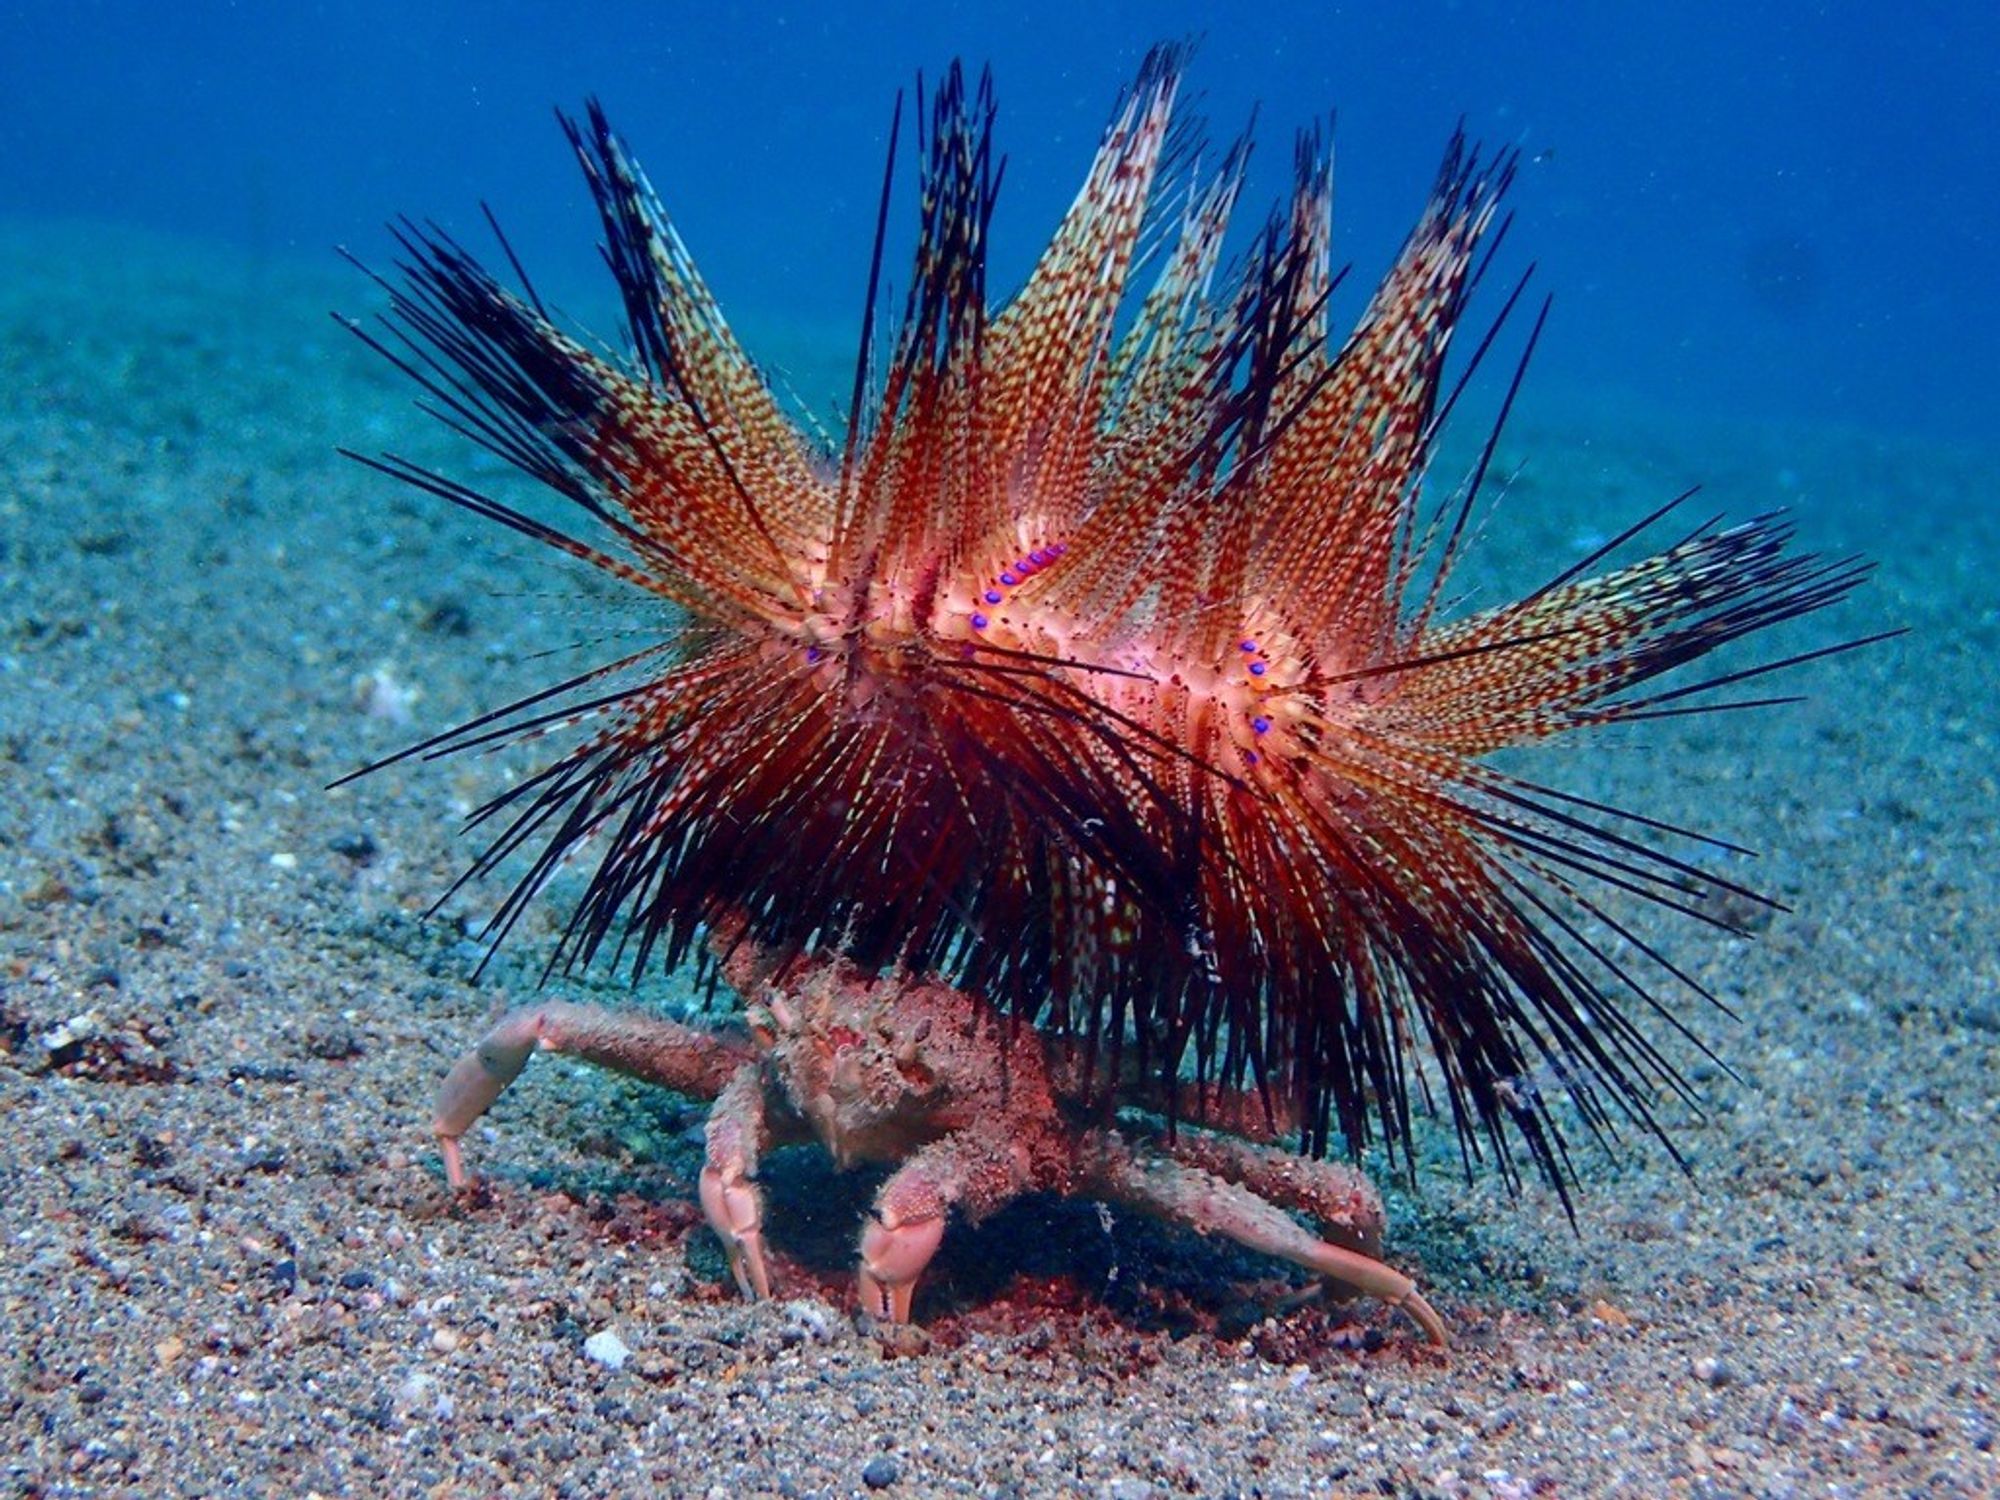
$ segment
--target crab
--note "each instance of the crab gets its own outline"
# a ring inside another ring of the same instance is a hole
[[[1047,1035],[932,975],[872,974],[839,957],[816,956],[775,963],[738,934],[711,935],[724,980],[745,999],[746,1032],[700,1030],[666,1018],[553,1000],[510,1011],[451,1070],[440,1089],[433,1126],[453,1189],[470,1185],[460,1141],[539,1050],[557,1053],[714,1103],[707,1119],[699,1199],[744,1296],[764,1300],[773,1292],[757,1173],[762,1155],[778,1146],[815,1138],[841,1168],[864,1161],[892,1165],[860,1234],[858,1282],[862,1310],[884,1326],[909,1323],[915,1286],[939,1247],[953,1213],[975,1223],[1029,1192],[1096,1199],[1227,1239],[1313,1272],[1334,1296],[1369,1296],[1405,1313],[1435,1346],[1448,1343],[1445,1325],[1411,1280],[1379,1259],[1385,1218],[1380,1194],[1356,1168],[1288,1153],[1275,1145],[1283,1124],[1255,1093],[1184,1088],[1172,1127],[1137,1077],[1107,1092],[1076,1043]],[[1316,1222],[1315,1235],[1287,1209]]]

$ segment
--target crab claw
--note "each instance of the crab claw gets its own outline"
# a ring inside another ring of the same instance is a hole
[[[869,1219],[861,1237],[858,1282],[863,1309],[880,1321],[899,1324],[909,1322],[915,1283],[937,1251],[945,1232],[946,1218],[940,1213],[904,1222],[886,1210]]]
[[[699,1181],[699,1196],[706,1218],[722,1243],[734,1278],[745,1296],[756,1301],[770,1297],[770,1281],[763,1250],[761,1201],[758,1191],[739,1168],[721,1167],[711,1164],[703,1167]]]
[[[752,1063],[739,1068],[720,1093],[706,1125],[706,1159],[699,1181],[699,1197],[705,1216],[724,1248],[733,1276],[744,1296],[757,1301],[770,1297],[770,1280],[763,1247],[761,1195],[753,1180],[766,1132],[759,1069]]]

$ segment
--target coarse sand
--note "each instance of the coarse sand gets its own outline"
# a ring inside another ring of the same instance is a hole
[[[2000,454],[1856,432],[1703,427],[1611,402],[1527,394],[1501,458],[1526,464],[1483,529],[1470,587],[1530,585],[1695,479],[1711,509],[1793,508],[1804,546],[1873,554],[1881,572],[1854,600],[1763,645],[1768,656],[1904,625],[1910,635],[1779,678],[1803,703],[1672,721],[1527,758],[1537,777],[1763,850],[1737,872],[1788,905],[1751,941],[1658,911],[1618,909],[1737,1014],[1679,994],[1673,1007],[1733,1071],[1674,1044],[1706,1096],[1701,1115],[1662,1100],[1690,1174],[1647,1138],[1577,1149],[1576,1226],[1550,1190],[1462,1177],[1444,1131],[1414,1192],[1392,1190],[1391,1258],[1417,1276],[1457,1338],[1442,1358],[1381,1307],[1286,1309],[1290,1283],[1268,1264],[1086,1205],[1035,1202],[953,1235],[917,1302],[924,1337],[892,1346],[855,1324],[847,1262],[867,1189],[799,1150],[768,1172],[785,1299],[742,1303],[694,1206],[700,1106],[553,1062],[538,1063],[467,1143],[481,1187],[455,1198],[425,1128],[434,1083],[498,1008],[530,994],[565,913],[557,891],[478,978],[478,925],[503,892],[476,886],[422,920],[472,852],[462,815],[531,761],[518,753],[398,767],[329,793],[337,776],[523,692],[645,624],[629,604],[520,541],[338,458],[334,445],[397,450],[487,485],[513,482],[412,409],[407,385],[325,316],[375,305],[365,280],[94,226],[0,228],[0,1358],[0,1474],[13,1495],[1874,1495],[1999,1493],[2000,959],[1994,951]],[[696,1006],[685,979],[588,974],[555,989],[620,1005]],[[840,389],[829,350],[780,351],[808,393]]]

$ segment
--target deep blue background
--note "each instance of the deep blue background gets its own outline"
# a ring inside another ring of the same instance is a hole
[[[1988,3],[1803,5],[1708,1],[1654,7],[1413,3],[1373,6],[1062,3],[793,6],[342,3],[338,5],[101,2],[0,7],[0,219],[78,219],[161,228],[282,257],[326,257],[337,242],[381,256],[381,220],[405,209],[474,232],[478,199],[491,199],[542,281],[573,285],[587,271],[594,226],[548,109],[600,94],[652,175],[725,305],[751,333],[783,323],[807,338],[852,340],[890,101],[898,88],[955,55],[993,62],[1001,89],[1001,147],[1011,156],[994,287],[1011,286],[1075,189],[1115,94],[1152,38],[1204,34],[1192,76],[1217,136],[1232,136],[1261,101],[1256,205],[1282,190],[1292,127],[1338,108],[1337,252],[1358,265],[1350,313],[1418,209],[1442,142],[1461,113],[1486,139],[1520,143],[1536,157],[1518,193],[1517,257],[1537,256],[1558,308],[1536,379],[1558,390],[1594,387],[1691,413],[1816,420],[1984,439],[2000,425],[2000,147],[2000,8]]]

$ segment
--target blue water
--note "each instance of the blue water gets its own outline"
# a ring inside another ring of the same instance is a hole
[[[582,283],[594,234],[588,208],[548,111],[599,93],[650,171],[725,304],[744,326],[852,330],[861,293],[885,128],[894,91],[955,55],[993,62],[1001,89],[1001,143],[1011,160],[997,231],[996,289],[1014,283],[1075,188],[1112,100],[1153,38],[1205,34],[1192,74],[1216,136],[1230,137],[1261,104],[1254,204],[1282,192],[1293,126],[1338,109],[1338,252],[1357,266],[1351,312],[1415,213],[1442,143],[1461,113],[1477,134],[1527,151],[1513,251],[1558,299],[1536,383],[1634,396],[1672,411],[1983,438],[2000,429],[2000,206],[2000,8],[1975,2],[1885,6],[1703,3],[1641,8],[1417,3],[1373,6],[1051,3],[804,6],[440,4],[118,4],[18,4],[0,11],[0,220],[65,219],[162,229],[271,256],[329,259],[336,243],[382,257],[381,221],[404,210],[473,234],[482,196],[500,213],[541,280]]]

